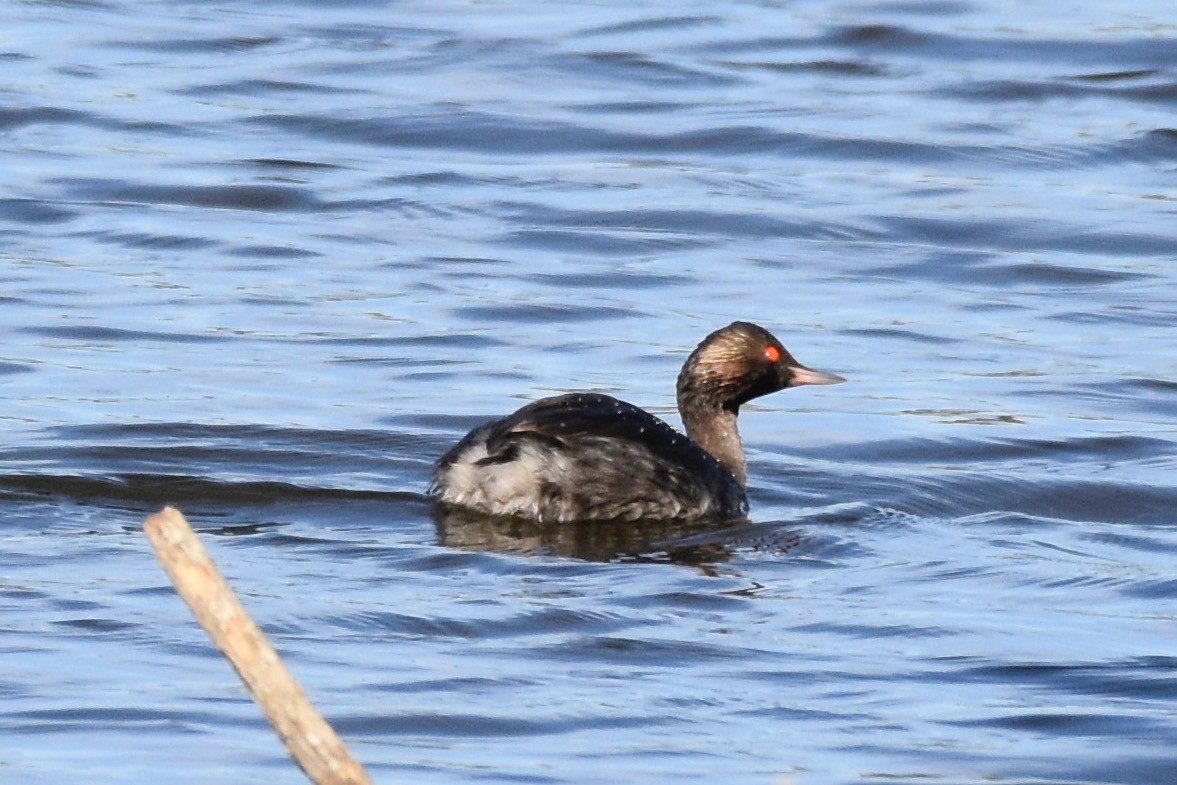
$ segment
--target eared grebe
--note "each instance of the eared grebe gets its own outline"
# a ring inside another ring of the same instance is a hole
[[[737,518],[747,515],[745,456],[737,428],[738,407],[759,396],[798,385],[839,383],[843,377],[809,369],[797,362],[774,336],[755,324],[737,321],[708,335],[689,356],[677,379],[677,402],[687,436],[642,409],[601,393],[574,393],[538,400],[505,417],[474,429],[439,460],[430,492],[442,503],[494,516],[519,516],[542,521]]]

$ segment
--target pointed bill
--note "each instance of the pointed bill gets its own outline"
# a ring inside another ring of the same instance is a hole
[[[790,374],[789,381],[787,386],[791,387],[805,385],[825,385],[841,383],[846,381],[844,377],[831,373],[814,370],[798,364],[788,368]]]

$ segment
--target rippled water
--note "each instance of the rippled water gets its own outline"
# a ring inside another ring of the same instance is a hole
[[[1177,17],[1158,0],[1127,5],[918,2],[748,4],[252,3],[108,2],[13,2],[0,7],[0,227],[0,609],[0,780],[25,783],[302,781],[231,673],[173,594],[138,528],[145,513],[179,503],[315,700],[380,782],[727,782],[1176,783],[1177,458],[1177,222]],[[753,521],[735,529],[544,527],[436,517],[423,494],[433,460],[471,426],[544,394],[578,388],[613,392],[673,420],[673,381],[683,357],[705,333],[738,317],[770,326],[803,362],[848,376],[848,385],[784,392],[745,409]]]

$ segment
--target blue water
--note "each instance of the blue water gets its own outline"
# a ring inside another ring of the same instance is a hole
[[[302,782],[238,682],[171,590],[138,526],[165,502],[181,506],[298,677],[378,782],[665,783],[1177,783],[1177,349],[1177,21],[1170,4],[905,2],[681,3],[662,8],[620,3],[11,3],[0,6],[0,646],[0,782]],[[802,362],[847,376],[847,385],[787,391],[744,408],[753,519],[740,528],[549,527],[437,518],[424,495],[432,462],[470,427],[546,394],[584,388],[614,393],[676,422],[672,382],[685,355],[705,333],[738,317],[769,326]]]

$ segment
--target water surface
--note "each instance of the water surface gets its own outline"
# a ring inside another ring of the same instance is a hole
[[[25,783],[302,781],[232,674],[174,595],[138,527],[162,503],[180,504],[275,644],[378,782],[674,783],[723,777],[734,783],[1175,783],[1177,417],[1176,280],[1177,30],[1168,4],[1028,8],[1016,2],[680,4],[668,10],[613,3],[130,4],[14,2],[0,10],[0,139],[4,176],[0,196],[0,608],[0,780]],[[545,394],[583,388],[618,394],[677,423],[672,392],[678,366],[702,335],[738,317],[769,326],[801,361],[848,376],[849,384],[789,391],[745,408],[753,518],[736,527],[555,527],[436,516],[424,494],[433,460],[470,427]]]

